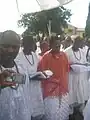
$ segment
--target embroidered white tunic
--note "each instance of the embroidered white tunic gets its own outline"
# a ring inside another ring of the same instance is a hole
[[[90,97],[87,103],[83,113],[84,113],[84,120],[89,120],[90,118]],[[90,64],[90,50],[89,50],[87,58],[87,60]],[[88,76],[89,78],[89,98],[90,96],[90,71]],[[87,49],[86,48],[86,52],[87,54],[88,47],[86,47]]]
[[[88,101],[89,96],[89,92],[88,77],[88,72],[78,73],[74,73],[76,72],[71,71],[69,75],[69,90],[70,104],[79,103],[84,103],[87,99]],[[82,63],[82,64],[86,63],[86,57],[85,55],[87,54],[83,54],[83,52],[84,51],[80,50],[77,52],[73,52],[72,47],[70,47],[65,50],[65,51],[67,55],[69,62],[70,63]]]
[[[25,89],[24,85],[19,85],[19,88],[18,86],[17,90],[12,89],[9,87],[2,89],[0,95],[0,120],[30,120],[31,118],[31,116],[30,111],[28,106],[27,101],[26,99],[27,98],[27,94],[24,93],[24,89]],[[12,70],[16,72],[17,72],[15,67],[11,68],[7,68],[7,69]],[[21,74],[23,72],[20,66],[18,66],[18,69]],[[6,69],[2,67],[2,70],[4,70]],[[27,92],[27,87],[26,90]],[[26,95],[26,98],[25,97]]]
[[[29,103],[28,103],[30,106],[31,110],[31,114],[33,117],[37,116],[41,114],[44,114],[44,110],[43,99],[42,94],[41,83],[40,81],[36,81],[30,80],[31,81],[27,81],[26,86],[28,86],[29,91],[28,96],[30,96]],[[29,79],[29,75],[31,75],[35,73],[36,71],[37,73],[38,59],[37,55],[33,52],[32,52],[32,55],[28,55],[27,54],[25,58],[25,56],[22,50],[17,57],[16,61],[19,66],[21,66],[24,71],[28,76]],[[34,64],[31,64],[33,65],[31,65],[28,61],[29,60],[29,61]],[[34,59],[32,61],[32,56],[33,54],[33,58]],[[34,63],[33,62],[33,61],[34,60]],[[26,58],[27,57],[27,60]]]

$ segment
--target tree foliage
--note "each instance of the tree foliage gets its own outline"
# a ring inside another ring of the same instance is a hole
[[[39,31],[43,33],[48,33],[48,28],[47,26],[49,22],[49,20],[51,20],[51,24],[52,28],[51,26],[51,31],[56,33],[60,33],[62,32],[62,28],[68,27],[67,26],[67,22],[71,21],[70,20],[71,15],[71,11],[63,7],[58,7],[60,8],[51,9],[53,10],[44,11],[33,13],[23,14],[21,18],[22,19],[18,21],[18,23],[19,27],[24,26],[22,27],[26,28],[25,34],[29,34],[30,32],[38,34],[39,32]]]
[[[90,38],[90,3],[89,5],[89,9],[87,18],[86,22],[85,35],[85,36]]]

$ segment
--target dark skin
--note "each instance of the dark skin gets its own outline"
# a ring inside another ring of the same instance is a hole
[[[61,45],[60,40],[55,40],[51,45],[52,53],[59,53],[60,51],[60,47]]]
[[[1,57],[0,62],[1,66],[3,66],[5,68],[10,68],[14,67],[15,63],[14,65],[14,60],[16,57],[19,51],[19,46],[14,46],[6,45],[8,46],[5,45],[1,47],[0,50],[0,55]],[[6,81],[7,77],[10,77],[12,73],[16,73],[14,71],[10,70],[6,70],[0,73],[0,83],[1,87],[6,87],[11,86],[17,84],[14,82],[8,82]],[[12,55],[13,56],[8,56],[8,55]]]
[[[30,55],[32,51],[35,52],[35,42],[33,41],[26,41],[24,42],[23,43],[23,51],[25,55]]]
[[[42,55],[47,51],[49,50],[49,46],[47,42],[45,43],[42,42],[40,45],[41,52],[41,56]]]
[[[78,49],[83,47],[82,46],[81,40],[75,40],[72,48],[74,52],[75,51],[76,52],[80,50]]]
[[[7,45],[3,45],[0,49],[0,57],[1,55],[0,63],[3,67],[8,68],[12,68],[14,65],[14,60],[16,57],[19,51],[20,46],[16,46],[12,45],[14,46]]]

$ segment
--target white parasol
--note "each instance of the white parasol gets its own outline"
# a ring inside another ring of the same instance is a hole
[[[39,12],[40,11],[47,10],[59,7],[60,6],[67,4],[72,1],[74,0],[16,0],[17,9],[20,15],[26,13]],[[49,35],[51,35],[51,20],[49,20],[49,22],[47,26],[48,26]]]
[[[26,13],[37,12],[39,11],[52,9],[63,5],[67,4],[72,1],[74,0],[16,0],[16,1],[18,12],[22,13]]]

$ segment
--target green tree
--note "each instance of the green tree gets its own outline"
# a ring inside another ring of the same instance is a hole
[[[67,26],[67,22],[71,21],[70,20],[71,15],[71,11],[70,10],[63,7],[59,7],[59,8],[52,9],[47,11],[43,11],[34,13],[23,14],[21,18],[22,19],[18,21],[18,23],[19,27],[24,26],[22,27],[26,28],[25,34],[34,33],[38,34],[39,32],[39,31],[43,33],[48,33],[48,28],[47,26],[49,22],[50,19],[51,21],[51,31],[57,33],[62,33],[62,28],[68,27]]]
[[[89,2],[89,7],[88,14],[86,22],[85,32],[85,36],[90,38],[90,4]]]

